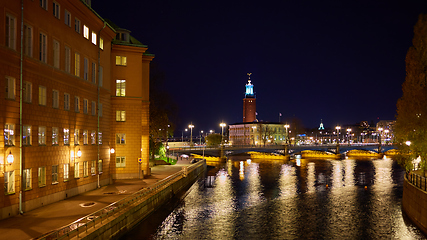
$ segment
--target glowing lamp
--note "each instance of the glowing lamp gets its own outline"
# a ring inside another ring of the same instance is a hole
[[[11,150],[7,157],[7,160],[8,164],[12,164],[14,160],[14,156],[12,155]]]
[[[79,157],[80,158],[82,154],[81,150],[79,149],[77,152],[77,157]]]
[[[113,148],[111,148],[110,151],[111,154],[114,154],[115,153],[115,149]]]

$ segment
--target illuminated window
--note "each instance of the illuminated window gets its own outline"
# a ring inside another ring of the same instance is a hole
[[[25,145],[30,146],[31,144],[31,126],[27,125],[24,125],[23,128],[23,145]]]
[[[126,56],[116,56],[116,65],[122,66],[126,66],[127,64],[127,60]]]
[[[117,156],[116,159],[116,167],[119,168],[126,167],[126,157],[124,156]]]
[[[103,160],[101,159],[99,160],[98,161],[98,171],[100,175],[103,171]]]
[[[59,131],[58,127],[52,127],[52,145],[58,145],[59,141]]]
[[[63,130],[64,134],[64,145],[69,145],[69,133],[70,133],[68,128],[64,128]]]
[[[99,46],[102,51],[104,48],[104,43],[103,38],[100,37],[99,40]]]
[[[65,164],[64,165],[64,182],[69,180],[69,163]]]
[[[12,16],[7,14],[6,17],[6,30],[5,34],[6,46],[10,48],[15,50],[16,48],[16,18]]]
[[[102,145],[102,132],[98,132],[98,144],[101,145]]]
[[[83,144],[86,145],[88,144],[88,130],[83,130]]]
[[[52,165],[52,184],[54,184],[58,183],[58,165],[54,165],[53,167]]]
[[[79,178],[80,176],[79,166],[79,162],[75,162],[74,176],[75,178]]]
[[[7,76],[5,77],[6,83],[6,98],[9,99],[15,99],[15,78]]]
[[[38,183],[39,187],[44,187],[46,184],[46,167],[42,166],[44,167],[39,167],[38,170]]]
[[[5,192],[8,194],[14,193],[15,191],[15,184],[14,175],[14,171],[4,172],[4,180]]]
[[[96,144],[96,132],[95,131],[91,131],[91,144],[94,145]]]
[[[83,25],[83,34],[84,38],[89,39],[89,28],[85,25]]]
[[[126,111],[122,110],[117,110],[116,113],[116,121],[118,122],[122,122],[126,121]]]
[[[116,96],[125,96],[126,94],[126,80],[116,80]]]
[[[79,77],[80,75],[80,54],[76,52],[75,55],[75,70],[74,72],[75,76]]]
[[[126,134],[122,133],[117,133],[116,136],[116,144],[126,144]]]
[[[31,184],[32,184],[31,172],[31,168],[27,169],[24,169],[23,172],[23,186],[24,190],[28,190],[32,188]]]
[[[7,124],[6,122],[4,129],[4,144],[7,146],[11,146],[15,145],[15,138],[14,140],[15,133],[14,129],[15,125],[13,124]]]
[[[79,145],[79,133],[80,135],[79,129],[75,129],[74,136],[74,145]]]
[[[42,86],[39,86],[39,105],[46,106],[46,87]]]
[[[96,174],[96,160],[92,160],[91,163],[91,174],[94,175]]]
[[[53,14],[56,18],[60,19],[60,5],[58,3],[54,2],[53,3]]]
[[[91,38],[92,36],[91,40],[94,45],[98,44],[97,43],[97,34],[93,31],[92,30],[92,34]]]
[[[39,126],[38,129],[38,144],[41,145],[46,145],[46,127],[44,126]]]
[[[87,177],[88,175],[88,161],[84,161],[83,164],[83,177]]]

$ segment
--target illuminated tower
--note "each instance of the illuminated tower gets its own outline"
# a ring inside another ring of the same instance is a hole
[[[256,100],[255,95],[253,89],[253,84],[251,84],[251,82],[250,77],[252,73],[248,73],[247,75],[249,76],[248,82],[246,85],[245,97],[243,100],[243,122],[254,122],[256,119]]]

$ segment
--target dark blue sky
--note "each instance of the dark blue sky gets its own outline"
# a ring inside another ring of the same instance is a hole
[[[106,1],[92,0],[92,8],[103,17],[111,20],[121,27],[131,30],[133,36],[148,46],[150,52],[155,54],[154,62],[166,73],[165,85],[180,108],[180,120],[177,124],[177,130],[184,128],[191,122],[195,125],[195,131],[214,129],[220,131],[219,124],[222,120],[228,124],[242,122],[242,101],[247,80],[246,72],[252,72],[252,81],[256,93],[258,120],[278,121],[278,114],[282,113],[282,120],[290,119],[294,116],[301,119],[306,127],[318,127],[321,118],[326,126],[350,124],[365,120],[372,121],[394,119],[397,99],[401,97],[401,85],[405,78],[405,54],[412,44],[413,28],[419,14],[427,11],[427,2],[423,0],[410,0],[308,1],[180,1],[172,0],[138,1],[124,0],[110,4]]]

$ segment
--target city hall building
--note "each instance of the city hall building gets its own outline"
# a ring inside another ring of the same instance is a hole
[[[139,178],[150,174],[149,163],[149,65],[154,56],[147,52],[147,47],[131,36],[130,31],[119,27],[101,17],[91,8],[90,0],[25,0],[21,1],[0,1],[0,8],[0,78],[0,131],[4,137],[0,138],[0,182],[4,183],[4,187],[0,191],[0,219],[33,209],[110,183],[112,179]]]

